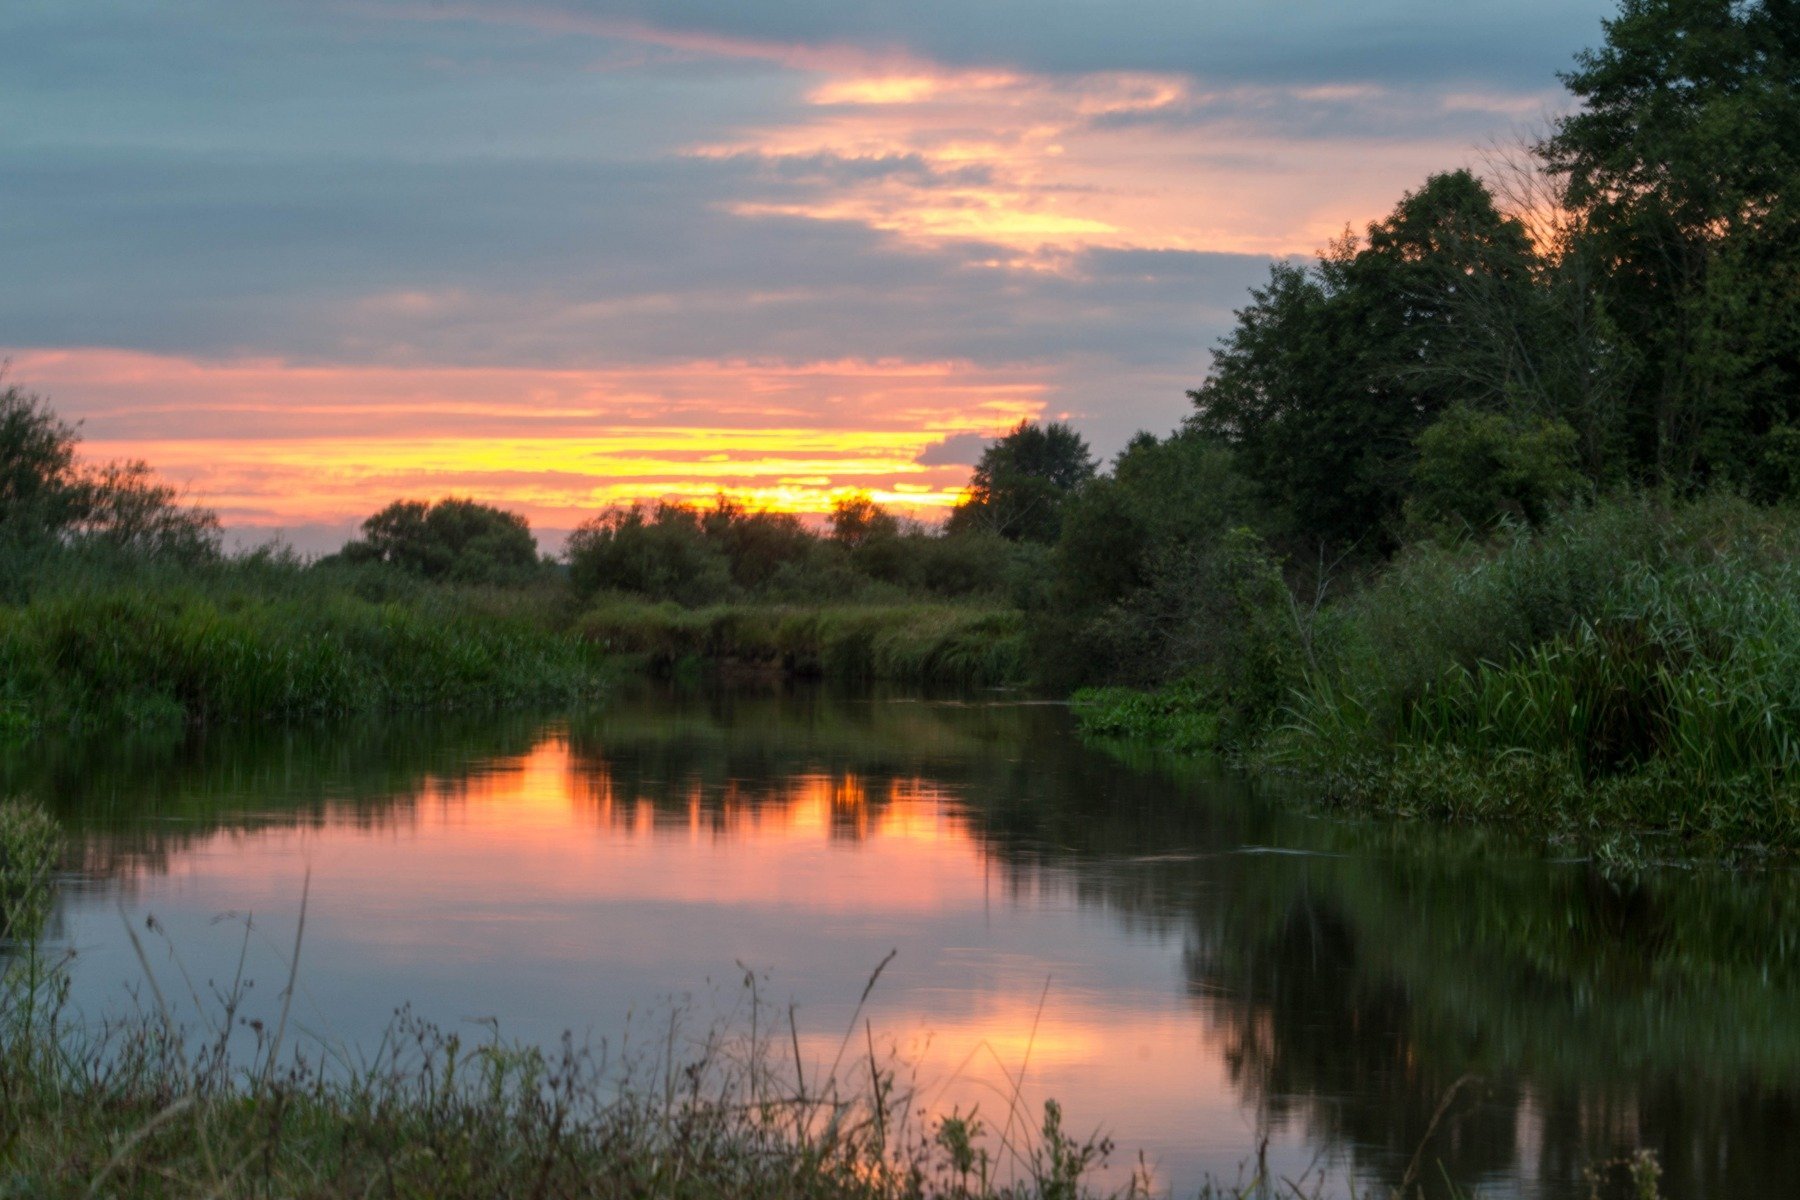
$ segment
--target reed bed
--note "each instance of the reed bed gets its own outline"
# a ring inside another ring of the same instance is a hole
[[[1283,724],[1268,737],[1260,758],[1321,778],[1334,799],[1397,812],[1468,818],[1551,820],[1554,828],[1654,831],[1730,848],[1800,848],[1800,531],[1793,515],[1718,498],[1668,508],[1638,497],[1563,516],[1538,533],[1516,530],[1492,546],[1416,551],[1324,623],[1321,662],[1297,688]]]
[[[656,671],[669,671],[684,660],[730,663],[803,677],[987,686],[1018,682],[1027,673],[1023,616],[1016,610],[945,604],[803,606],[781,605],[725,605],[694,609],[621,597],[600,600],[575,622],[580,636],[610,652],[641,657]]]
[[[285,588],[196,580],[111,581],[46,591],[21,604],[0,607],[0,727],[294,718],[413,708],[479,708],[536,700],[565,700],[596,692],[603,686],[602,663],[591,645],[558,630],[528,598],[452,588],[408,588],[409,594],[369,598],[341,581],[323,580]]]

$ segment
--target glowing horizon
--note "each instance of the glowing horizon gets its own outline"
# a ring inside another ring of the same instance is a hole
[[[270,532],[310,523],[352,525],[392,499],[464,495],[522,512],[541,535],[553,536],[600,512],[641,502],[708,503],[721,494],[752,508],[822,515],[844,494],[865,494],[903,515],[936,520],[965,494],[968,462],[920,462],[949,439],[985,438],[1044,413],[1043,385],[1025,372],[993,371],[953,362],[696,363],[606,371],[463,368],[310,367],[265,360],[208,361],[95,349],[60,349],[19,354],[12,370],[53,398],[65,391],[87,398],[87,408],[62,413],[83,423],[82,453],[89,459],[142,458],[240,531]],[[424,421],[435,431],[406,437],[404,429]]]

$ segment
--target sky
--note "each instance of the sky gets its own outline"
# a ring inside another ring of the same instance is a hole
[[[1276,257],[1307,255],[1382,214],[1433,171],[1480,165],[1487,149],[1537,132],[1569,103],[1555,75],[1599,38],[1611,5],[1595,0],[1259,0],[657,0],[5,0],[0,12],[0,348],[8,382],[41,394],[82,427],[87,455],[144,459],[221,515],[240,543],[279,534],[304,551],[335,548],[367,514],[398,497],[471,496],[525,513],[547,546],[595,512],[640,500],[705,501],[722,491],[758,506],[815,514],[852,489],[929,520],[955,501],[984,442],[1025,418],[1070,420],[1105,457],[1141,428],[1162,434],[1181,422],[1215,345]]]

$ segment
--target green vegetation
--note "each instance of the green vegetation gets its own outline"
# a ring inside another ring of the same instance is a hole
[[[47,912],[50,893],[50,879],[61,845],[60,831],[43,808],[20,800],[0,800],[0,944],[27,942],[35,936]]]
[[[1790,685],[1800,612],[1794,605],[1800,400],[1800,113],[1793,15],[1784,4],[1626,0],[1601,49],[1583,54],[1565,81],[1585,107],[1556,122],[1549,137],[1484,180],[1466,170],[1433,176],[1360,237],[1348,235],[1310,266],[1278,263],[1220,347],[1187,426],[1163,441],[1141,435],[1105,476],[1071,498],[1033,622],[1041,674],[1068,683],[1127,683],[1151,693],[1145,700],[1100,693],[1077,709],[1093,732],[1216,747],[1253,763],[1299,770],[1335,800],[1397,813],[1528,821],[1552,831],[1669,833],[1701,847],[1800,847],[1800,712]]]
[[[296,565],[220,564],[203,571],[44,586],[26,604],[0,608],[0,711],[14,728],[307,717],[419,707],[486,707],[526,701],[566,700],[596,693],[604,678],[599,655],[557,628],[557,599],[463,589],[420,588],[411,595],[372,599],[359,595],[351,581]]]
[[[241,995],[225,996],[218,1026],[192,1045],[151,1018],[90,1035],[64,1029],[51,984],[12,981],[0,1002],[0,1137],[6,1194],[39,1197],[131,1196],[488,1198],[493,1196],[728,1197],[763,1196],[851,1200],[921,1197],[1070,1200],[1096,1194],[1084,1179],[1110,1147],[1070,1136],[1053,1101],[1036,1124],[994,1139],[979,1116],[956,1114],[927,1123],[895,1068],[846,1041],[840,1066],[812,1070],[788,1057],[787,1030],[748,1037],[669,1026],[666,1045],[609,1056],[566,1042],[557,1053],[490,1040],[474,1044],[402,1016],[375,1061],[353,1074],[321,1068],[285,1040],[286,1022],[249,1032],[234,1028]],[[252,1038],[249,1062],[235,1062],[233,1045]]]
[[[423,578],[466,583],[506,584],[528,583],[545,571],[527,522],[521,516],[466,499],[448,498],[436,502],[396,501],[363,522],[363,538],[346,543],[339,556],[346,563],[384,562]]]
[[[801,606],[737,605],[685,608],[672,603],[650,604],[629,599],[601,600],[575,623],[581,636],[611,652],[643,657],[654,669],[665,673],[687,658],[775,670],[801,677],[993,686],[1021,679],[1025,668],[1025,636],[1020,613],[1002,608],[947,604]]]

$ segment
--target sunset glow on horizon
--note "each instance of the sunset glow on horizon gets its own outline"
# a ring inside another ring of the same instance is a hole
[[[313,10],[195,0],[94,20],[104,0],[9,10],[0,23],[21,67],[0,81],[0,104],[21,117],[0,133],[0,266],[15,285],[0,302],[5,377],[83,423],[87,455],[142,459],[219,514],[241,543],[284,532],[305,550],[333,549],[366,515],[395,498],[465,495],[523,512],[551,550],[578,521],[620,504],[730,496],[752,506],[816,515],[851,491],[931,522],[960,498],[982,443],[1023,419],[1070,419],[1103,457],[1141,428],[1163,433],[1180,421],[1214,344],[1274,258],[1306,254],[1382,213],[1429,172],[1465,163],[1565,102],[1547,80],[1595,27],[1604,6],[1524,3],[1503,13],[1450,15],[1418,0],[1389,0],[1370,12],[1149,4],[1124,22],[1053,4],[1022,21],[1008,6],[730,10],[605,0],[480,0],[433,6],[365,0]],[[77,97],[56,84],[75,73],[93,85]]]

